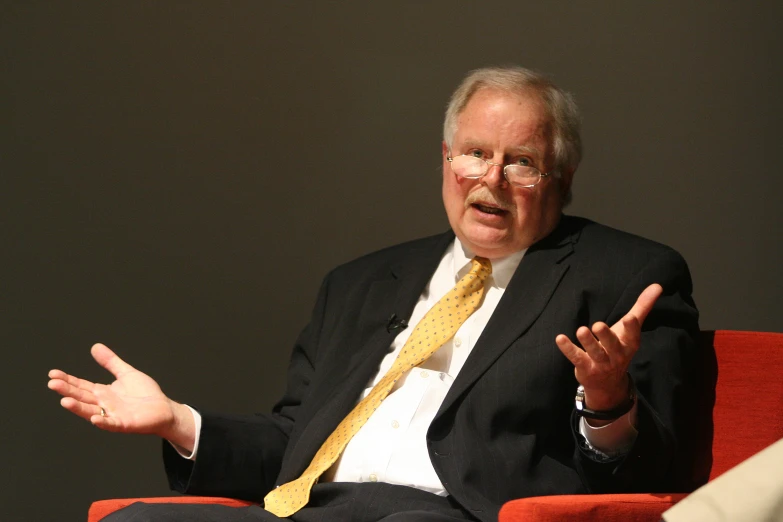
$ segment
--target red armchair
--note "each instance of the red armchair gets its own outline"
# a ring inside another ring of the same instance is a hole
[[[718,330],[702,332],[702,342],[712,344],[716,352],[718,364],[718,378],[714,411],[713,463],[710,481],[783,437],[783,334]],[[536,497],[514,500],[505,504],[500,513],[499,522],[551,522],[576,519],[580,522],[659,522],[664,511],[686,496],[686,494],[614,494],[610,495],[571,495]]]
[[[711,344],[716,352],[719,370],[714,413],[713,467],[710,478],[714,478],[783,437],[783,358],[783,334],[754,332],[726,331],[702,332],[702,342]],[[500,513],[499,522],[555,522],[566,520],[613,522],[658,522],[664,511],[686,496],[685,494],[615,494],[611,495],[571,495],[536,497],[514,500],[504,505]],[[177,497],[115,499],[94,502],[89,510],[88,522],[96,522],[109,514],[134,502],[216,503],[233,506],[247,506],[249,502],[222,498],[182,496]],[[737,421],[737,411],[742,411],[742,423]]]

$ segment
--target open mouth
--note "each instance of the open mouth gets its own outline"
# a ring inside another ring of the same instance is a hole
[[[494,215],[501,215],[507,213],[507,211],[495,206],[490,206],[485,204],[479,203],[473,203],[471,206],[479,211],[483,213]]]

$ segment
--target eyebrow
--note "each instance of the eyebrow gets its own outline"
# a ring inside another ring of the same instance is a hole
[[[527,153],[536,155],[540,156],[540,152],[537,148],[523,145],[519,145],[511,148],[511,151],[519,153]],[[481,148],[485,148],[485,144],[479,141],[468,139],[464,142],[463,146],[468,148],[472,147]]]
[[[536,155],[540,155],[540,151],[536,148],[522,145],[512,148],[518,152],[523,152],[530,153]]]

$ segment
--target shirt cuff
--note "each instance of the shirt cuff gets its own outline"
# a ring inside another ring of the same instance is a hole
[[[171,445],[181,457],[193,461],[195,461],[199,444],[202,421],[201,415],[194,409],[188,405],[186,405],[193,415],[195,426],[195,438],[193,450],[189,453],[183,448],[169,441]]]
[[[591,426],[583,416],[580,420],[579,427],[580,434],[586,439],[588,447],[593,451],[607,458],[616,457],[629,452],[637,437],[638,433],[636,429],[637,404],[635,402],[630,411],[607,425],[596,427]]]

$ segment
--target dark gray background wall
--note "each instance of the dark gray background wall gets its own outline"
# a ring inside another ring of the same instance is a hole
[[[331,266],[385,245],[441,231],[447,226],[439,198],[441,119],[448,95],[466,71],[482,65],[517,63],[549,72],[577,97],[584,114],[586,157],[575,179],[575,199],[570,211],[674,246],[690,261],[704,329],[782,330],[780,155],[783,124],[780,7],[752,2],[506,2],[264,2],[4,3],[0,9],[0,246],[0,348],[3,354],[0,482],[0,520],[81,520],[94,498],[166,494],[156,439],[103,433],[59,408],[57,397],[45,387],[51,366],[105,382],[108,376],[89,359],[89,345],[100,340],[155,377],[172,397],[206,408],[238,412],[267,410],[281,389],[289,346],[306,320],[320,280]]]

